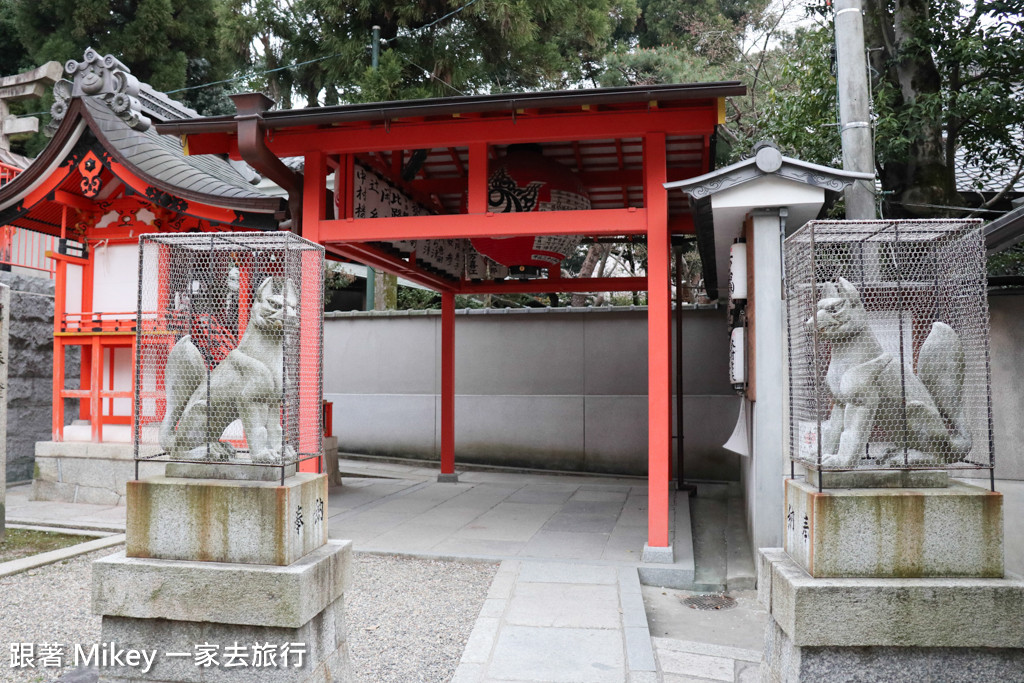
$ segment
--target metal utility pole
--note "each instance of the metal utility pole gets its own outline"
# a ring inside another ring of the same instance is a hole
[[[376,306],[376,279],[377,275],[374,267],[366,266],[366,287],[365,310],[375,310]],[[372,60],[371,65],[375,71],[379,66],[380,38],[381,27],[375,24],[372,28],[372,41],[371,50]]]
[[[843,153],[843,170],[870,173],[875,173],[873,142],[870,114],[867,65],[861,0],[836,0],[834,21],[837,68],[837,91],[840,115],[840,130]],[[873,181],[858,180],[845,191],[846,219],[875,219],[876,215]]]

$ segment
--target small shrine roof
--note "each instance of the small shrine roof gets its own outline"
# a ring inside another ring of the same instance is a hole
[[[53,139],[33,162],[0,189],[0,222],[51,233],[61,230],[63,207],[75,208],[78,222],[85,220],[83,212],[111,210],[112,201],[137,196],[137,202],[149,202],[174,215],[189,216],[198,220],[178,221],[177,227],[278,229],[278,216],[283,214],[283,201],[254,187],[260,177],[245,164],[215,155],[187,157],[179,139],[158,134],[152,122],[186,120],[199,114],[134,78],[127,67],[110,55],[103,57],[90,48],[81,62],[70,60],[64,67],[70,80],[59,80],[54,86],[54,103],[47,131]],[[82,162],[91,153],[98,166],[88,179],[83,173]],[[86,191],[86,180],[94,183]]]
[[[102,100],[84,96],[81,101],[88,118],[94,125],[92,130],[101,136],[108,151],[142,176],[166,192],[198,201],[254,210],[263,205],[275,208],[279,201],[256,189],[237,169],[235,164],[214,155],[186,156],[178,139],[159,134],[151,127],[141,131],[127,125]]]

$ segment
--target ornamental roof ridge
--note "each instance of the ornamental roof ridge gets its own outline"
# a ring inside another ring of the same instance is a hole
[[[139,131],[146,131],[155,120],[161,122],[198,118],[198,112],[173,100],[165,94],[138,80],[126,65],[110,54],[102,56],[91,47],[85,50],[83,61],[69,60],[65,63],[64,71],[71,79],[60,79],[54,86],[54,103],[51,108],[52,119],[45,132],[52,137],[67,113],[71,99],[88,97],[96,101],[101,101],[115,114],[130,127]]]

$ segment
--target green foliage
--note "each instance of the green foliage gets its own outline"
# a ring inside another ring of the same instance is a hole
[[[9,11],[27,62],[36,65],[52,60],[63,63],[70,59],[80,60],[86,48],[91,46],[101,54],[113,54],[130,68],[135,77],[161,91],[175,90],[226,77],[234,65],[220,49],[215,33],[217,0],[42,0],[8,0],[0,19]],[[183,97],[188,103],[192,91]]]
[[[979,178],[1000,178],[1005,188],[1019,187],[1024,169],[1024,93],[1020,83],[1024,67],[1024,0],[993,1],[981,0],[866,0],[865,26],[872,77],[875,158],[884,193],[886,217],[945,215],[946,211],[934,205],[960,205],[965,202],[958,192],[968,188],[968,179],[957,176],[959,159],[978,171]],[[841,165],[834,76],[831,61],[831,21],[828,25],[798,32],[784,44],[779,81],[770,91],[770,102],[758,127],[760,133],[777,141],[790,154],[809,161],[836,166]]]
[[[461,93],[509,91],[566,86],[594,75],[595,66],[609,46],[614,32],[631,28],[638,12],[633,0],[481,0],[470,4],[460,0],[421,0],[386,5],[365,0],[296,0],[280,4],[271,0],[225,0],[220,8],[218,34],[223,45],[257,72],[293,63],[301,66],[254,77],[247,85],[256,85],[288,107],[299,96],[310,105],[445,96]],[[371,69],[370,47],[373,25],[381,26],[382,43],[379,69]]]
[[[841,166],[842,152],[837,122],[836,81],[831,59],[833,40],[831,27],[821,27],[816,29],[799,31],[780,46],[780,51],[786,55],[779,71],[779,77],[767,93],[764,115],[760,120],[754,137],[774,140],[786,154],[811,162],[829,166]]]
[[[1018,244],[1006,250],[990,256],[987,263],[988,276],[1024,276],[1024,244]]]
[[[710,63],[700,55],[669,44],[652,48],[638,48],[630,50],[618,49],[605,57],[605,69],[600,78],[600,85],[607,87],[633,85],[650,85],[662,83],[684,83],[727,79],[729,74],[725,65]]]

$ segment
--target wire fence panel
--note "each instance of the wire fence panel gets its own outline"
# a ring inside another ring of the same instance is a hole
[[[791,459],[817,470],[993,468],[986,261],[980,220],[919,220],[915,221],[812,221],[785,240]]]
[[[139,246],[138,318],[135,369],[134,443],[137,460],[140,442],[160,443],[162,461],[283,466],[320,456],[322,448],[322,331],[324,248],[285,231],[269,233],[202,233],[141,235]]]

